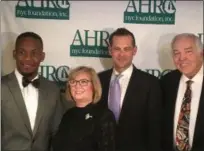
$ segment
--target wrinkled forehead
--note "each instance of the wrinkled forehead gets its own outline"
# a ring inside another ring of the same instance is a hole
[[[172,50],[174,51],[178,49],[191,49],[189,48],[195,49],[196,47],[196,43],[194,39],[190,37],[182,37],[175,39],[172,43]]]

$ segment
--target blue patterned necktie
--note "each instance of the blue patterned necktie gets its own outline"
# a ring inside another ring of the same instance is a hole
[[[185,92],[179,116],[178,123],[176,131],[176,147],[178,151],[189,151],[190,147],[189,142],[189,126],[190,116],[191,100],[192,96],[191,85],[193,81],[189,80],[185,83],[187,83],[187,87]]]
[[[109,94],[109,102],[108,104],[109,108],[113,113],[115,117],[116,121],[118,121],[120,113],[120,104],[121,94],[121,90],[119,80],[122,75],[117,75],[113,78],[115,79],[111,82]]]

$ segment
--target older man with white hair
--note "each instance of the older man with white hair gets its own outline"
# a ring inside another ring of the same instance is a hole
[[[163,93],[163,107],[164,111],[163,118],[163,145],[164,151],[204,151],[204,89],[203,54],[203,45],[199,38],[195,35],[190,33],[183,33],[175,36],[172,41],[171,45],[172,49],[172,55],[174,63],[177,69],[167,74],[161,78],[161,82]]]

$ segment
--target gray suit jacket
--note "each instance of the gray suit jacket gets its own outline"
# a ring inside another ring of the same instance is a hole
[[[14,72],[1,78],[1,110],[2,108],[1,115],[1,140],[2,150],[6,151],[11,150],[42,151],[49,150],[50,146],[50,142],[52,137],[56,131],[59,123],[60,123],[63,112],[64,111],[61,104],[60,93],[59,89],[53,82],[49,81],[42,77],[40,77],[39,98],[38,103],[38,107],[34,129],[32,132],[25,104],[23,98],[16,76],[15,76]]]

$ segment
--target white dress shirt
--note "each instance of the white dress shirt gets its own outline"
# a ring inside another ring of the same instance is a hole
[[[31,84],[30,83],[27,87],[23,87],[22,82],[22,80],[23,76],[19,73],[17,69],[15,69],[15,74],[17,78],[23,98],[24,98],[24,101],[27,111],[30,122],[31,127],[32,131],[34,128],[36,116],[38,105],[38,89],[36,88]],[[37,75],[33,80],[38,78],[39,76]]]
[[[120,109],[122,106],[123,102],[126,92],[130,79],[131,76],[133,71],[133,65],[131,65],[131,66],[126,69],[126,70],[121,73],[120,74],[122,75],[119,80],[120,85],[121,89],[121,96],[120,105]],[[110,85],[112,81],[114,77],[114,76],[119,74],[114,68],[113,70],[113,74],[112,72],[111,80]],[[109,103],[110,98],[108,101]],[[110,95],[110,90],[109,93]]]
[[[175,107],[174,124],[174,142],[176,142],[176,132],[178,121],[180,111],[184,94],[186,90],[186,83],[188,80],[192,80],[193,82],[191,85],[192,94],[191,105],[190,117],[189,126],[189,140],[190,148],[192,147],[194,134],[195,127],[198,110],[201,94],[202,89],[203,77],[203,64],[201,68],[199,71],[192,79],[188,79],[185,75],[182,75],[180,81],[177,96]]]

